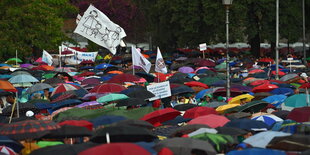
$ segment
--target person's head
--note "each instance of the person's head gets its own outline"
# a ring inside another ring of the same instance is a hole
[[[246,98],[242,98],[241,100],[240,98],[240,103],[241,105],[246,103]]]
[[[11,104],[13,104],[15,101],[15,96],[14,95],[10,95],[6,97],[6,101]]]
[[[212,99],[212,95],[210,94],[208,94],[205,96],[206,100],[206,101],[210,101]]]
[[[41,99],[41,94],[39,93],[35,93],[32,98],[33,99]]]

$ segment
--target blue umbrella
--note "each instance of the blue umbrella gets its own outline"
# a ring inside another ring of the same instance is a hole
[[[288,96],[282,95],[271,95],[273,96],[269,96],[263,99],[262,100],[272,104],[276,107],[278,107],[284,102],[287,97]]]
[[[268,125],[260,121],[253,120],[245,118],[241,118],[243,119],[236,119],[232,120],[223,126],[228,127],[232,127],[248,130],[262,129],[266,129],[266,131],[269,127]]]
[[[206,94],[210,94],[214,93],[217,89],[224,88],[222,87],[218,87],[214,88],[206,89],[202,90],[196,94],[195,99],[199,99],[204,97]]]
[[[82,101],[77,99],[69,99],[65,100],[53,103],[52,106],[53,104],[52,109],[55,110],[56,110],[60,108],[73,105],[77,105],[82,103]]]
[[[85,67],[81,67],[80,70],[95,69],[94,68],[93,66],[83,66]]]
[[[118,116],[108,115],[104,115],[90,120],[88,121],[92,122],[95,128],[99,126],[106,125],[107,125],[118,122],[124,120],[128,119],[127,118],[123,116]]]
[[[307,98],[306,100],[306,97],[310,98],[310,95],[302,94],[297,94],[293,95],[289,97],[284,101],[285,105],[285,106],[297,108],[295,107],[301,107],[308,106],[306,102]]]
[[[1,62],[0,67],[6,66],[11,67],[11,65],[3,63],[2,64]]]
[[[292,135],[289,133],[282,132],[276,131],[263,131],[265,132],[261,132],[249,137],[249,138],[246,139],[242,142],[249,144],[254,147],[262,148],[266,148],[266,147],[271,140],[275,137],[280,137]]]
[[[25,74],[22,74],[18,75],[11,77],[8,81],[12,83],[24,83],[35,82],[39,82],[38,79],[37,79],[31,75]]]
[[[294,90],[290,88],[277,88],[273,90],[269,93],[271,93],[276,95],[280,95],[280,94],[288,96],[293,95],[294,95]]]
[[[1,74],[0,77],[0,79],[8,79],[12,77],[11,75],[5,74]]]
[[[182,116],[178,116],[173,119],[162,123],[164,125],[179,125],[177,124],[182,123],[190,121],[192,119],[186,118],[185,118]]]
[[[95,65],[95,69],[103,69],[114,66],[114,65],[109,64],[105,63],[101,63],[103,64],[100,64],[96,66]]]
[[[8,147],[12,149],[16,152],[20,152],[24,147],[23,145],[18,142],[13,140],[6,136],[0,136],[0,145],[3,145]]]
[[[251,148],[247,149],[241,150],[236,150],[228,152],[227,155],[286,155],[286,153],[284,151],[269,149],[252,148]]]
[[[296,87],[290,84],[284,84],[286,83],[282,84],[276,84],[278,87],[283,88],[287,88],[296,89]]]
[[[226,80],[221,80],[217,81],[209,85],[210,86],[220,87],[221,86],[226,86]]]
[[[262,121],[263,122],[269,126],[271,126],[275,123],[277,122],[281,122],[284,120],[274,115],[260,115],[262,116],[257,116],[252,118],[252,120]]]

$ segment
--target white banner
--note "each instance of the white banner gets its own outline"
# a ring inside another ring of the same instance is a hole
[[[149,73],[151,66],[151,64],[136,48],[132,46],[131,48],[132,50],[132,63],[134,66],[138,66],[142,67],[142,68],[145,72]]]
[[[166,66],[160,50],[158,46],[157,50],[157,54],[155,66],[155,70],[156,72],[165,73],[163,74],[167,73],[167,68]]]
[[[164,82],[152,84],[147,86],[147,90],[151,92],[156,96],[152,98],[149,98],[150,101],[153,101],[154,100],[163,98],[171,96],[170,84],[169,81],[166,81]]]
[[[90,5],[88,9],[84,12],[84,14],[80,20],[74,32],[75,33],[79,34],[88,39],[94,42],[99,45],[104,47],[110,50],[110,52],[114,55],[116,52],[116,48],[120,43],[121,39],[126,36],[126,34],[124,30],[118,25],[112,22],[106,15],[96,8],[94,6]]]
[[[75,65],[79,64],[83,61],[91,60],[91,61],[95,62],[96,57],[98,53],[99,52],[81,52],[71,48],[64,45],[62,45],[61,51],[70,51],[74,54],[64,55],[61,56],[65,58],[61,58],[63,59],[62,60],[64,59],[65,63],[68,64]]]
[[[43,50],[42,57],[42,61],[46,63],[50,66],[51,66],[53,62],[53,58],[47,51]]]

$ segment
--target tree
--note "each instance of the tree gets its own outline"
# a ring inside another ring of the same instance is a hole
[[[16,49],[20,58],[27,56],[34,55],[40,55],[42,49],[51,50],[59,49],[58,47],[62,41],[68,40],[68,38],[62,30],[64,18],[70,16],[70,13],[76,12],[76,8],[69,3],[68,4],[68,0],[18,0],[14,1],[8,0],[2,0],[0,3],[0,30],[1,28],[0,35],[1,36],[0,43],[0,50],[1,58],[6,59],[15,55]]]

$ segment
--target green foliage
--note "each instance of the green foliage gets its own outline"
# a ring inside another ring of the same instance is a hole
[[[1,0],[0,5],[1,10],[0,13],[0,33],[1,38],[0,41],[0,53],[3,59],[14,56],[16,49],[20,58],[34,54],[38,49],[40,53],[42,49],[50,50],[53,49],[58,49],[58,47],[62,41],[67,40],[67,38],[62,30],[64,17],[67,11],[75,13],[76,9],[68,3],[68,0],[19,0],[14,1],[6,0]]]

